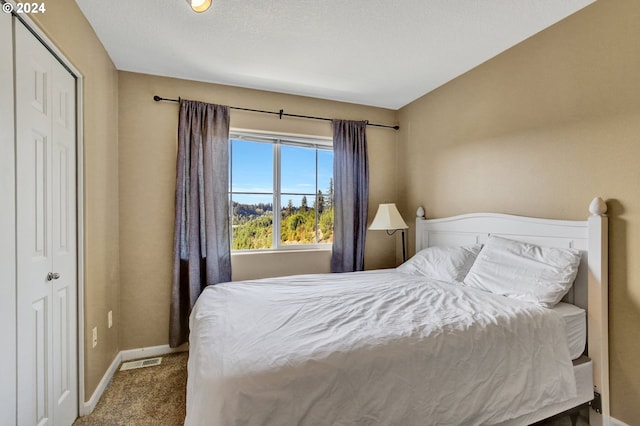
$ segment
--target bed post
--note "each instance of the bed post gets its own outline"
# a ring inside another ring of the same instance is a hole
[[[608,335],[608,219],[606,215],[607,205],[601,198],[597,197],[590,203],[589,210],[591,214],[588,220],[589,243],[588,250],[588,305],[587,309],[588,327],[588,355],[593,363],[593,374],[594,390],[596,397],[589,411],[589,425],[608,425],[610,416],[609,395],[609,358]]]

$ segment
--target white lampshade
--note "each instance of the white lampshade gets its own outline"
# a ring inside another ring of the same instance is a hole
[[[194,11],[200,13],[200,12],[204,12],[209,9],[210,5],[211,7],[212,0],[186,0],[187,2]]]
[[[398,210],[395,203],[387,203],[385,204],[380,204],[375,217],[368,229],[371,230],[390,230],[407,229],[408,225],[405,223]]]

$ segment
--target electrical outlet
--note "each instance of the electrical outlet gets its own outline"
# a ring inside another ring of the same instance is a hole
[[[94,327],[93,330],[92,343],[93,341],[92,346],[94,349],[97,345],[98,341],[97,327]]]
[[[108,313],[108,328],[112,328],[113,324],[112,310],[111,312],[111,309]]]

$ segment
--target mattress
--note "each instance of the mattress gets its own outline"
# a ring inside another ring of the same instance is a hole
[[[559,314],[549,309],[481,291],[390,271],[285,277],[208,286],[198,300],[191,315],[190,349],[186,425],[361,425],[424,425],[425,419],[432,419],[434,423],[476,425],[497,423],[538,411],[541,407],[575,400],[577,395],[575,378],[566,342],[564,322]]]
[[[552,309],[561,316],[564,321],[568,345],[571,359],[574,360],[580,357],[583,353],[585,349],[587,336],[586,317],[586,310],[571,304],[561,302]]]

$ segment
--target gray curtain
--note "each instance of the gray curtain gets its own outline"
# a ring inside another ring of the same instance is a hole
[[[339,120],[332,120],[333,125],[334,175],[334,237],[331,264],[331,272],[345,272],[360,271],[364,269],[364,255],[368,207],[369,176],[366,133],[366,122],[362,121],[358,122]]]
[[[179,117],[175,217],[173,281],[170,314],[170,347],[177,347],[188,340],[190,312],[202,290],[208,285],[231,280],[231,265],[229,232],[228,179],[229,107],[181,99]]]

